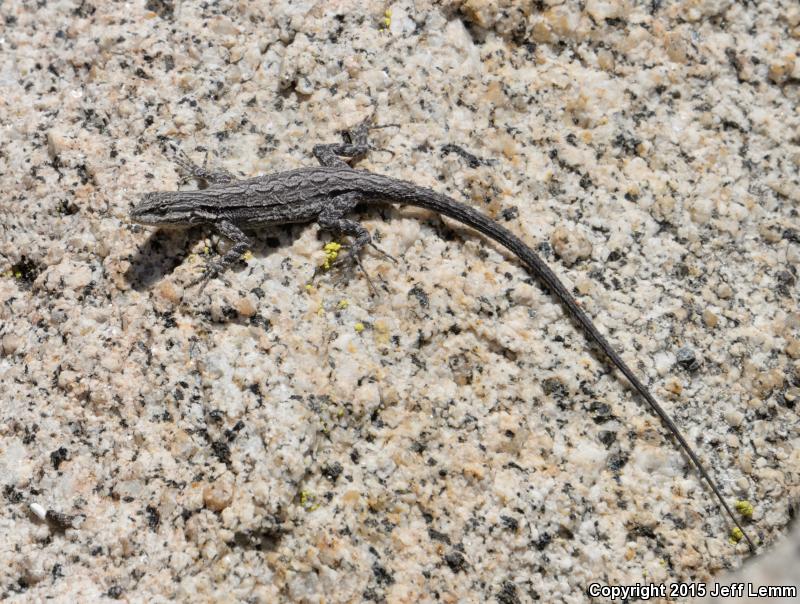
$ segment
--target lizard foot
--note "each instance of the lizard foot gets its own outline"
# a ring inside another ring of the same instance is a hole
[[[373,124],[376,113],[374,112],[354,128],[350,130],[341,131],[341,134],[345,143],[361,150],[363,155],[367,151],[384,151],[390,153],[393,158],[396,153],[387,149],[373,147],[369,142],[368,133],[372,130],[394,127],[400,127],[400,124]]]
[[[360,249],[351,248],[347,253],[332,263],[331,266],[336,268],[339,275],[337,279],[337,284],[345,284],[351,280],[353,276],[356,266],[364,276],[373,295],[378,295],[378,292],[372,280],[363,265],[360,258]]]
[[[217,261],[209,261],[206,265],[201,275],[190,282],[186,287],[188,289],[200,284],[200,287],[197,293],[202,293],[208,283],[211,279],[219,277],[227,287],[231,284],[223,277],[221,275],[225,268],[221,262]]]

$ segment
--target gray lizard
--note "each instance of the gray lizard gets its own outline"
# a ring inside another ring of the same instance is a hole
[[[208,171],[184,158],[178,158],[179,165],[193,177],[205,182],[210,186],[201,190],[146,193],[130,212],[132,222],[150,226],[183,227],[193,225],[209,225],[234,243],[221,259],[209,262],[202,276],[191,284],[205,282],[222,273],[245,253],[252,243],[242,230],[292,223],[316,222],[320,227],[351,238],[352,242],[345,261],[360,264],[359,255],[364,246],[373,244],[369,233],[360,223],[345,217],[360,204],[394,204],[421,207],[449,217],[478,231],[508,249],[563,305],[570,316],[628,380],[678,441],[753,551],[755,546],[724,499],[717,485],[672,419],[599,331],[558,277],[531,248],[510,231],[473,208],[427,188],[405,181],[353,168],[342,157],[357,159],[369,152],[368,131],[374,127],[369,119],[345,136],[345,143],[316,145],[312,151],[322,166],[303,168],[240,180],[228,173]]]

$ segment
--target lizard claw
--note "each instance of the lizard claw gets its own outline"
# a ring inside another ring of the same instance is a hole
[[[370,125],[368,126],[368,130],[373,130],[387,128],[395,127],[400,128],[401,124],[392,123],[388,123],[390,124],[376,124]]]
[[[384,257],[396,264],[398,263],[397,259],[395,258],[379,247],[372,241],[370,241],[369,244],[372,248],[378,252]]]
[[[357,265],[360,270],[364,276],[371,291],[373,295],[377,296],[378,292],[373,283],[368,273],[365,269],[361,261],[360,256],[356,253],[348,253],[345,257],[345,259],[349,259],[352,274],[352,267]]]

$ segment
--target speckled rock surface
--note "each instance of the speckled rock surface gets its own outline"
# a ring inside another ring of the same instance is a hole
[[[0,598],[10,601],[187,600],[196,601],[583,602],[588,584],[701,582],[744,563],[746,546],[730,544],[726,520],[664,429],[564,316],[564,311],[510,256],[469,230],[420,210],[386,208],[358,215],[398,264],[368,251],[363,260],[381,294],[373,298],[363,277],[341,284],[329,273],[313,278],[330,235],[306,224],[259,232],[251,259],[201,292],[186,288],[206,257],[227,245],[208,230],[156,232],[129,224],[126,211],[142,192],[186,186],[161,149],[171,139],[191,155],[247,176],[314,163],[309,151],[379,108],[379,121],[401,126],[375,132],[376,150],[360,166],[435,188],[486,212],[539,250],[682,427],[731,500],[746,500],[755,508],[748,529],[767,549],[784,531],[800,491],[800,315],[798,311],[800,124],[800,10],[790,1],[576,2],[246,2],[9,2],[0,4],[0,487]]]

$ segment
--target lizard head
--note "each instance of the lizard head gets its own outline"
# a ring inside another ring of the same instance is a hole
[[[131,208],[129,216],[131,221],[139,224],[151,226],[189,225],[201,222],[198,218],[197,206],[190,192],[151,192],[143,195],[138,203]]]

